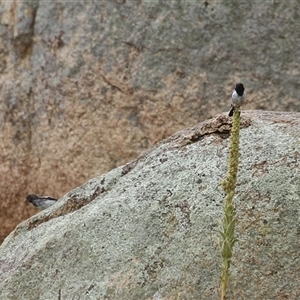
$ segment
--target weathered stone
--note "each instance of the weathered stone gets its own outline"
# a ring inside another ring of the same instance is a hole
[[[0,247],[0,299],[199,299],[218,299],[221,260],[218,240],[224,195],[219,184],[226,175],[230,120],[225,114],[177,133],[148,150],[136,160],[89,181],[82,186],[69,192],[53,206],[20,224]],[[300,265],[299,257],[300,179],[299,163],[300,113],[250,111],[242,113],[241,148],[237,193],[235,197],[237,216],[237,232],[239,239],[235,246],[231,270],[229,299],[300,299],[299,277]]]
[[[112,0],[102,1],[0,1],[0,135],[1,143],[0,160],[1,220],[5,220],[0,229],[0,241],[21,221],[33,214],[36,210],[24,204],[27,194],[47,194],[57,198],[87,180],[132,160],[155,143],[186,127],[191,126],[229,109],[231,92],[237,81],[243,80],[248,94],[246,108],[276,110],[299,111],[299,60],[296,51],[300,45],[299,8],[297,1],[119,1]]]

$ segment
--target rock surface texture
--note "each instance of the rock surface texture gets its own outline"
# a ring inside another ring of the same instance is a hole
[[[225,115],[219,115],[214,118],[177,133],[159,143],[132,162],[91,180],[63,196],[55,205],[20,224],[3,243],[0,248],[0,299],[187,299],[218,299],[221,258],[217,232],[222,215],[222,208],[224,196],[219,184],[227,172],[227,155],[231,120]],[[234,249],[229,299],[300,299],[299,275],[300,271],[299,249],[300,191],[299,151],[300,143],[300,114],[256,111],[242,112],[241,147],[237,192],[235,198],[237,214],[237,233],[239,240]]]
[[[247,109],[300,111],[299,92],[300,76],[298,50],[300,42],[300,7],[297,1],[151,1],[146,0],[130,1],[109,0],[101,1],[40,1],[36,0],[8,1],[0,0],[0,138],[1,142],[0,161],[0,218],[3,222],[0,231],[0,241],[20,222],[37,211],[24,204],[27,194],[49,195],[57,198],[89,179],[128,162],[155,143],[186,127],[191,126],[229,109],[231,91],[238,80],[244,82],[248,96]]]

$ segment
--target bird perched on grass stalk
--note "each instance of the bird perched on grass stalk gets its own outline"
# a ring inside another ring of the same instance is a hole
[[[242,83],[237,83],[235,88],[232,93],[232,107],[229,113],[230,118],[232,115],[233,117],[233,113],[236,107],[237,108],[238,108],[245,102],[246,98],[246,94],[244,86]]]

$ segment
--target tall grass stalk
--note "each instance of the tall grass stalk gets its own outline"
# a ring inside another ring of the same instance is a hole
[[[226,293],[228,285],[230,272],[229,271],[231,262],[233,246],[237,240],[234,233],[235,229],[235,210],[233,198],[235,194],[239,159],[239,143],[240,121],[240,111],[237,109],[234,110],[233,120],[230,138],[230,142],[228,164],[228,172],[226,178],[222,182],[222,187],[226,195],[224,209],[224,216],[222,226],[222,230],[220,233],[222,238],[221,249],[222,261],[221,284],[221,300],[226,300]]]

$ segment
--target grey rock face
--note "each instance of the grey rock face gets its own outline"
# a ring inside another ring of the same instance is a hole
[[[230,119],[225,115],[220,115],[213,119],[177,133],[149,150],[134,161],[91,180],[79,188],[72,190],[51,207],[19,225],[0,247],[0,299],[6,299],[36,299],[218,299],[218,291],[221,263],[217,229],[222,216],[223,194],[219,184],[226,174]],[[300,114],[250,111],[242,113],[243,123],[241,131],[241,149],[237,193],[235,198],[237,214],[237,233],[240,239],[234,250],[229,299],[299,299],[300,294],[299,281],[300,262],[299,258],[300,180],[299,164]]]
[[[155,143],[186,127],[197,123],[229,109],[231,92],[238,80],[244,82],[248,95],[246,108],[275,110],[300,111],[299,90],[300,76],[298,50],[300,42],[300,30],[299,23],[300,7],[297,1],[206,1],[202,0],[196,1],[40,1],[36,0],[0,1],[0,136],[2,147],[0,154],[0,191],[0,203],[4,204],[0,212],[0,218],[5,223],[0,228],[0,243],[15,226],[35,211],[20,205],[29,193],[47,194],[58,197],[89,179],[134,159],[143,151]]]

